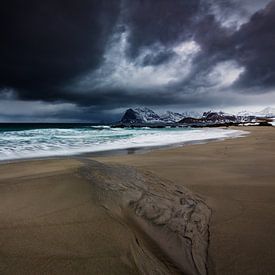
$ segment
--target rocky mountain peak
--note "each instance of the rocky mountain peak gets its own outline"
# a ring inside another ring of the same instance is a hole
[[[133,109],[131,108],[126,110],[121,120],[122,123],[132,124],[137,123],[153,123],[158,122],[160,121],[160,117],[155,112],[150,109],[146,107],[142,108],[137,108]]]

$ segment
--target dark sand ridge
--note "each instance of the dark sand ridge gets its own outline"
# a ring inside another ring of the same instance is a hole
[[[137,211],[136,219],[132,219],[138,200],[130,207],[113,207],[130,195],[118,196],[118,191],[107,192],[113,200],[109,200],[104,191],[97,190],[100,181],[89,179],[90,168],[85,167],[76,159],[69,158],[62,160],[53,160],[31,161],[0,165],[0,245],[0,274],[137,274],[139,270],[158,267],[158,271],[174,274],[178,271],[175,257],[173,261],[158,248],[163,237],[157,234],[159,245],[155,244],[148,234],[144,234],[142,218],[146,218],[149,212]],[[191,196],[196,203],[186,203],[193,207],[202,203],[200,199],[184,189],[183,185],[203,196],[212,209],[212,215],[210,227],[210,244],[208,264],[210,274],[274,274],[275,264],[275,129],[271,127],[243,128],[252,133],[247,137],[170,149],[159,150],[140,155],[119,156],[95,158],[106,163],[113,163],[109,169],[118,173],[115,177],[126,179],[125,173],[132,178],[134,169],[117,167],[118,164],[136,166],[140,173],[150,184],[165,183],[165,189],[172,195],[171,190],[183,192],[176,195],[186,197]],[[97,168],[92,171],[94,179],[105,179],[105,184],[113,185],[118,180],[110,180],[109,172]],[[154,192],[163,192],[158,185],[153,187]],[[153,216],[150,220],[157,221],[162,215]],[[153,176],[151,172],[166,180]],[[126,182],[119,180],[123,187]],[[160,258],[165,264],[160,265]],[[118,210],[113,212],[109,208]],[[165,218],[165,211],[161,211]]]
[[[100,161],[126,164],[135,166],[143,170],[151,171],[178,184],[182,184],[205,198],[207,203],[212,209],[212,215],[210,227],[209,268],[209,274],[274,274],[275,270],[275,148],[275,127],[238,127],[237,129],[249,131],[250,135],[245,137],[209,143],[202,145],[193,145],[180,148],[154,151],[143,155],[131,155],[120,157],[97,158]]]
[[[137,172],[134,168],[122,165],[107,165],[81,158],[76,159],[31,161],[0,165],[0,274],[166,274],[205,274],[209,231],[208,230],[210,210],[199,197],[194,195],[183,187],[162,179],[150,173]]]

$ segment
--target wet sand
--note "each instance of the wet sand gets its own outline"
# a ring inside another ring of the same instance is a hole
[[[88,165],[80,158],[75,157],[53,160],[35,160],[0,165],[0,274],[137,274],[141,271],[150,274],[177,274],[183,271],[187,273],[204,273],[204,251],[207,239],[208,208],[203,201],[212,209],[208,263],[209,274],[274,274],[275,264],[275,127],[247,127],[240,129],[250,131],[250,135],[246,137],[183,147],[157,150],[143,154],[90,158],[104,164],[91,161]],[[189,243],[188,238],[195,240],[196,246]],[[179,209],[182,216],[177,220]],[[129,165],[136,168],[124,168]],[[183,227],[176,229],[179,224]]]

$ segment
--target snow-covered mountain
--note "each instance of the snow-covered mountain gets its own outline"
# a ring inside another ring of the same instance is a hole
[[[161,120],[160,116],[150,109],[145,107],[143,108],[127,109],[123,116],[121,120],[122,123],[132,124],[139,123],[157,123],[161,122]]]
[[[153,123],[174,123],[178,122],[184,118],[187,117],[201,117],[200,113],[195,112],[191,112],[179,113],[170,111],[166,111],[166,112],[162,114],[158,114],[152,110],[146,107],[141,108],[140,106],[139,108],[129,109],[125,112],[121,120],[122,123],[131,124]]]
[[[144,108],[138,107],[140,108],[129,109],[125,112],[121,120],[122,123],[132,124],[137,123],[175,123],[179,121],[185,117],[185,115],[176,112],[168,111],[160,115],[155,112],[147,107],[142,107]]]
[[[146,107],[140,108],[142,107],[140,107],[133,110],[141,117],[142,121],[147,122],[159,122],[161,120],[159,115],[157,114],[152,110]]]
[[[256,116],[262,117],[266,117],[271,118],[275,117],[275,108],[269,107],[268,107],[264,109],[259,112],[256,113]]]
[[[179,121],[185,117],[183,114],[178,113],[170,111],[167,111],[167,112],[161,115],[160,116],[161,120],[164,122],[170,123],[174,123]]]
[[[218,123],[229,123],[234,122],[234,123],[238,121],[236,116],[234,115],[222,112],[223,111],[215,112],[210,111],[208,112],[203,113],[202,120],[203,120],[207,122]]]
[[[254,113],[252,112],[246,111],[248,110],[244,110],[237,113],[238,118],[239,117],[244,117],[255,116],[255,111]]]
[[[152,110],[146,107],[139,108],[129,109],[125,112],[120,122],[124,124],[174,124],[172,123],[190,124],[199,123],[208,124],[241,123],[255,123],[258,117],[275,118],[275,108],[268,107],[259,112],[255,112],[241,111],[235,115],[226,113],[221,111],[217,112],[209,111],[202,114],[202,115],[196,112],[188,112],[180,113],[169,111],[162,114],[158,114]]]
[[[181,113],[174,112],[168,111],[167,112],[161,115],[160,116],[162,121],[171,123],[176,122],[178,122],[184,118],[190,117],[195,118],[201,118],[202,116],[202,114],[194,111],[188,111]]]
[[[262,110],[258,112],[244,111],[238,112],[237,116],[247,117],[250,116],[261,117],[265,117],[270,118],[275,117],[275,108],[269,107],[267,107]]]

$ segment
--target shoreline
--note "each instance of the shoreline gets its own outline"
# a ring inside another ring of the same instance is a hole
[[[208,252],[209,256],[207,266],[209,274],[239,273],[260,274],[268,274],[274,270],[275,244],[274,232],[275,228],[275,164],[275,129],[271,127],[244,127],[251,133],[243,138],[232,138],[199,144],[146,151],[142,153],[96,156],[84,155],[21,161],[0,164],[0,198],[2,202],[0,209],[2,256],[0,256],[0,271],[5,273],[23,269],[27,273],[31,267],[34,273],[43,270],[55,274],[69,274],[78,271],[86,274],[98,271],[102,274],[137,274],[143,263],[148,268],[159,265],[158,258],[160,252],[138,234],[138,227],[128,226],[129,219],[123,215],[126,203],[119,206],[118,202],[127,201],[133,194],[125,195],[122,200],[108,191],[99,192],[93,186],[100,186],[106,180],[107,187],[113,181],[114,187],[121,183],[126,184],[127,188],[120,186],[127,191],[129,182],[135,184],[135,179],[126,181],[135,175],[143,175],[137,177],[140,181],[143,177],[152,184],[157,184],[155,191],[165,194],[181,188],[188,188],[195,199],[201,198],[213,210],[210,225],[210,244]],[[77,176],[83,160],[92,161],[92,176],[90,180]],[[151,234],[159,238],[154,242],[160,243],[166,238],[154,229]],[[161,183],[165,185],[164,193],[157,185]],[[173,275],[179,272],[172,263]],[[159,201],[155,204],[161,207],[166,203]],[[103,166],[97,166],[93,161],[99,161]],[[129,166],[138,171],[127,170]],[[150,231],[146,226],[142,232]],[[192,264],[184,262],[190,268]],[[95,255],[102,255],[101,260]],[[136,244],[141,244],[142,250]],[[145,255],[141,251],[147,251]]]
[[[36,157],[18,158],[12,159],[0,160],[0,165],[3,164],[23,162],[28,161],[53,160],[73,158],[89,157],[87,158],[96,157],[121,156],[135,154],[145,154],[157,150],[163,150],[176,148],[193,145],[204,144],[221,141],[225,140],[245,137],[251,133],[245,130],[244,129],[240,130],[236,127],[227,127],[225,128],[220,128],[225,130],[229,129],[238,131],[242,132],[235,136],[231,136],[219,138],[211,138],[191,141],[179,142],[164,145],[144,146],[115,149],[78,153],[76,153],[61,155],[46,156]]]

